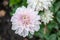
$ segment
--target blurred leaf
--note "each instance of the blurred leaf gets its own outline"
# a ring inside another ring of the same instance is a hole
[[[60,40],[60,37],[58,37],[58,40]]]
[[[28,35],[29,38],[33,38],[33,36],[30,32]]]
[[[23,0],[23,1],[22,5],[27,6],[27,0]]]
[[[58,22],[60,23],[60,11],[58,11],[56,17]]]
[[[57,33],[57,36],[60,36],[60,29]]]
[[[56,40],[56,34],[51,34],[53,35],[50,35],[48,40]]]
[[[49,30],[53,30],[51,29],[54,28],[58,29],[58,26],[56,22],[52,21],[47,25]]]
[[[12,6],[20,2],[22,0],[10,0],[10,6]]]
[[[13,11],[9,14],[12,16],[15,12],[18,7],[19,6],[15,6],[12,10]]]
[[[49,8],[51,9],[50,10],[53,12],[55,12],[55,8],[54,10],[55,7],[53,6]]]
[[[44,29],[42,28],[44,28],[44,24],[41,24],[40,27],[39,31],[37,33],[36,31],[34,35],[37,37],[43,38],[44,36],[44,32],[43,34]]]
[[[54,7],[55,7],[55,12],[57,12],[59,10],[60,6],[60,1],[56,3]]]

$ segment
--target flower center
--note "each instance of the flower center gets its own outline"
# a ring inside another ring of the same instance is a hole
[[[26,25],[30,24],[30,17],[27,15],[22,15],[22,21],[24,25]]]
[[[27,19],[29,17],[25,15],[21,17],[23,17],[23,19]]]

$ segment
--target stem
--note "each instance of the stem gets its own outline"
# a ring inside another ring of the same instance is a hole
[[[45,24],[44,30],[44,34],[46,34],[48,30],[46,25]]]

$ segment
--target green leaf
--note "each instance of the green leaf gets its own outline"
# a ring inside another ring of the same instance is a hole
[[[12,17],[18,7],[16,4],[16,7],[15,5],[13,9],[12,7],[12,12],[10,12],[10,14]]]
[[[57,33],[57,36],[60,36],[60,29]]]
[[[60,1],[56,3],[55,6],[55,12],[57,12],[59,10],[60,6]]]
[[[39,32],[35,32],[34,36],[35,35],[37,37],[41,34]]]
[[[58,29],[58,24],[56,22],[52,21],[47,25],[49,30],[53,30],[51,29],[54,28]]]
[[[56,34],[51,34],[53,35],[50,35],[48,40],[56,40]]]
[[[33,38],[33,36],[30,32],[28,35],[29,38]]]
[[[60,37],[58,37],[58,40],[60,40]]]
[[[56,17],[57,20],[60,24],[60,11],[58,11]]]
[[[44,24],[41,24],[40,27],[39,31],[34,33],[34,36],[39,37],[43,39],[44,35],[45,37],[44,32]]]
[[[20,2],[22,0],[10,0],[10,6],[12,6]]]
[[[27,0],[23,0],[23,1],[22,5],[27,6]]]

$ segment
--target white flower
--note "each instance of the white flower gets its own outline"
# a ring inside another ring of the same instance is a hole
[[[45,9],[47,10],[50,6],[51,7],[52,4],[50,3],[54,0],[27,0],[28,6],[29,7],[33,8],[35,10],[39,11]]]
[[[48,22],[54,20],[52,19],[53,17],[53,13],[49,11],[51,10],[45,10],[44,14],[41,15],[41,21],[46,25],[48,23],[50,23]]]
[[[30,33],[33,35],[36,30],[37,32],[40,28],[39,24],[40,26],[40,22],[39,19],[40,21],[40,16],[39,16],[37,11],[34,11],[34,10],[30,8],[25,8],[24,6],[22,7],[17,8],[16,12],[15,13],[12,17],[11,19],[12,25],[12,30],[15,30],[15,33],[19,35],[24,37],[28,36],[29,32]]]

